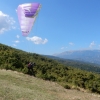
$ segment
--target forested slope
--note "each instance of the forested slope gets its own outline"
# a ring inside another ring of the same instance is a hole
[[[100,93],[100,75],[90,72],[85,71],[78,69],[72,68],[71,66],[67,66],[62,64],[57,61],[47,58],[41,55],[32,53],[28,53],[24,51],[15,49],[11,47],[1,44],[0,45],[0,68],[3,69],[7,69],[14,70],[28,74],[32,75],[32,73],[30,72],[28,72],[27,65],[29,61],[35,62],[36,64],[34,68],[34,75],[37,77],[41,78],[45,80],[48,80],[57,82],[66,88],[69,89],[73,88],[78,89],[84,88],[85,89],[92,92]]]

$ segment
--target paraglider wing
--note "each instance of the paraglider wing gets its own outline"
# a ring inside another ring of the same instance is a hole
[[[19,21],[21,30],[23,35],[24,36],[28,36],[28,35],[30,32],[32,28],[32,26],[33,26],[36,19],[38,13],[41,7],[42,6],[38,3],[25,3],[27,4],[22,4],[18,6],[17,11]]]

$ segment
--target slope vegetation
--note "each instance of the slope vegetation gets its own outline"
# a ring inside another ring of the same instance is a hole
[[[90,72],[85,71],[78,69],[73,68],[70,66],[64,65],[57,61],[50,59],[38,54],[28,53],[24,51],[18,50],[8,46],[1,44],[0,45],[0,69],[12,70],[15,71],[21,72],[25,74],[33,75],[39,78],[43,78],[42,79],[56,82],[63,86],[64,88],[69,89],[77,89],[81,90],[81,88],[91,92],[99,93],[100,95],[100,75]],[[34,72],[32,72],[27,69],[27,65],[29,61],[37,63],[36,64],[34,68]]]

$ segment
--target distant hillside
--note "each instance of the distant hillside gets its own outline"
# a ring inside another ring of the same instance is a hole
[[[31,75],[32,76],[34,75],[35,77],[42,78],[42,79],[56,82],[63,86],[64,88],[68,89],[72,89],[72,88],[80,90],[81,89],[85,89],[85,90],[93,92],[98,93],[100,94],[100,75],[98,74],[86,71],[75,68],[73,68],[70,66],[65,65],[58,61],[56,61],[52,59],[48,58],[38,54],[33,53],[29,53],[24,51],[13,48],[2,44],[0,44],[0,69],[3,69],[17,71],[22,73]],[[28,70],[27,65],[29,61],[34,62],[37,64],[33,67],[34,72]]]
[[[61,86],[55,82],[45,81],[41,79],[29,76],[30,75],[24,75],[26,74],[19,73],[15,71],[7,70],[9,71],[4,70],[0,70],[0,100],[100,100],[100,95],[95,94],[91,93],[85,93],[87,92],[83,90],[84,92],[77,90],[71,89],[73,90],[65,89]]]
[[[83,61],[92,63],[97,64],[99,64],[100,66],[100,50],[79,50],[75,51],[68,51],[57,54],[52,55],[58,57],[62,58],[76,60]]]
[[[71,66],[72,67],[77,68],[88,71],[95,72],[100,74],[100,65],[87,62],[76,60],[66,59],[58,57],[47,55],[43,55],[49,58],[53,59],[67,66]]]

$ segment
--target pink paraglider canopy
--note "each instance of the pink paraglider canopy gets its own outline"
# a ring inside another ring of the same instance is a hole
[[[28,36],[28,35],[30,32],[32,28],[32,26],[33,26],[39,11],[41,7],[41,4],[37,3],[25,3],[27,4],[22,4],[18,6],[17,11],[19,21],[21,30],[23,35],[24,36]]]

